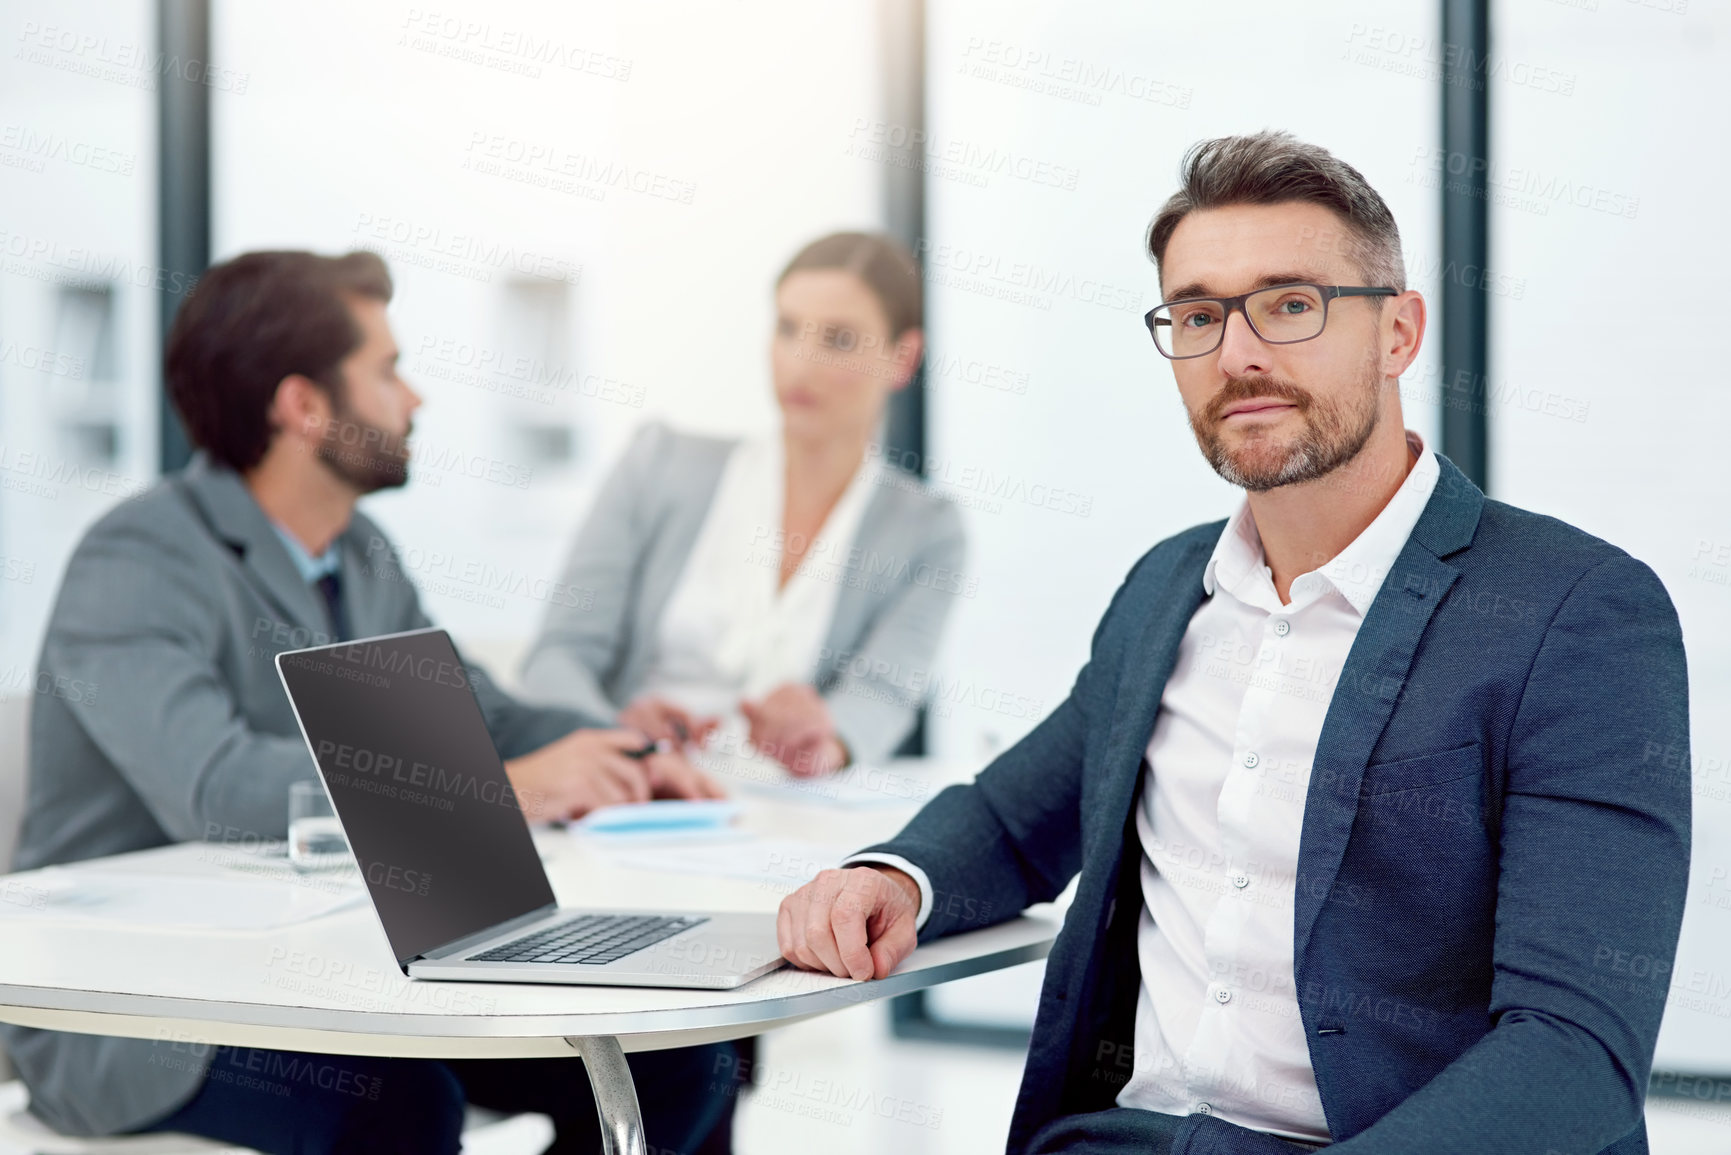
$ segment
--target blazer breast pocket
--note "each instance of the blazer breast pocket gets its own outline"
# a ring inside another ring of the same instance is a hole
[[[1386,794],[1432,786],[1482,774],[1484,767],[1483,746],[1475,742],[1468,745],[1419,756],[1371,764],[1366,767],[1362,781],[1361,792],[1366,795]]]

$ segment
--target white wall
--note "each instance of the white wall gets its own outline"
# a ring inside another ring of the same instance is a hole
[[[1493,107],[1493,263],[1525,283],[1525,294],[1493,296],[1491,380],[1499,398],[1491,412],[1492,492],[1503,500],[1558,516],[1622,547],[1653,567],[1668,588],[1682,621],[1690,669],[1692,764],[1685,767],[1676,735],[1652,733],[1653,768],[1693,774],[1694,860],[1684,927],[1657,1066],[1731,1073],[1731,710],[1731,489],[1721,442],[1731,419],[1731,390],[1721,356],[1727,331],[1717,275],[1731,241],[1723,194],[1731,175],[1719,122],[1731,99],[1731,9],[1697,0],[1600,0],[1591,6],[1500,3],[1497,30],[1502,51],[1535,78],[1542,67],[1566,82],[1503,86]]]
[[[151,483],[156,459],[157,268],[155,263],[155,85],[158,79],[149,6],[116,6],[95,1],[0,0],[0,36],[7,61],[0,69],[0,699],[29,694],[42,631],[67,556],[87,525],[121,497]],[[78,286],[107,289],[112,308],[105,337],[113,358],[93,357],[94,318],[75,307]],[[79,430],[107,430],[115,439],[111,450]]]

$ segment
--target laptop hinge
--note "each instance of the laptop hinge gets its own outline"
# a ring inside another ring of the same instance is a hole
[[[559,909],[557,904],[546,904],[540,908],[443,945],[407,961],[412,962],[418,959],[437,960],[465,952],[494,938],[520,930],[554,913]]]

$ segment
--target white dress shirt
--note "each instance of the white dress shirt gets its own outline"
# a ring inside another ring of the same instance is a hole
[[[1329,1134],[1309,1057],[1294,980],[1294,909],[1299,845],[1309,778],[1328,704],[1362,622],[1430,497],[1440,472],[1435,458],[1410,430],[1407,444],[1417,459],[1400,488],[1369,526],[1334,559],[1292,581],[1289,604],[1281,605],[1247,501],[1229,520],[1203,573],[1205,599],[1191,619],[1164,691],[1146,754],[1150,768],[1134,817],[1142,853],[1138,953],[1142,980],[1136,1014],[1133,1069],[1117,1104],[1177,1115],[1205,1112],[1249,1128],[1293,1139],[1327,1142]],[[921,925],[930,912],[930,882],[919,868],[897,856],[867,855],[849,861],[892,864],[914,876],[922,891]]]
[[[729,456],[709,510],[660,621],[653,655],[640,694],[661,696],[693,712],[723,716],[725,728],[744,729],[735,712],[741,698],[756,698],[788,682],[812,682],[846,570],[838,562],[848,554],[874,490],[879,462],[869,453],[836,503],[787,584],[780,587],[785,461],[780,436],[743,440]]]

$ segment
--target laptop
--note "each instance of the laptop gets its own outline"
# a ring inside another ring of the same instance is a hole
[[[411,979],[590,984],[723,989],[737,987],[783,965],[773,914],[629,909],[590,910],[559,907],[471,685],[469,673],[444,630],[427,629],[277,654],[277,667],[307,745],[362,873],[369,896],[398,964]]]

